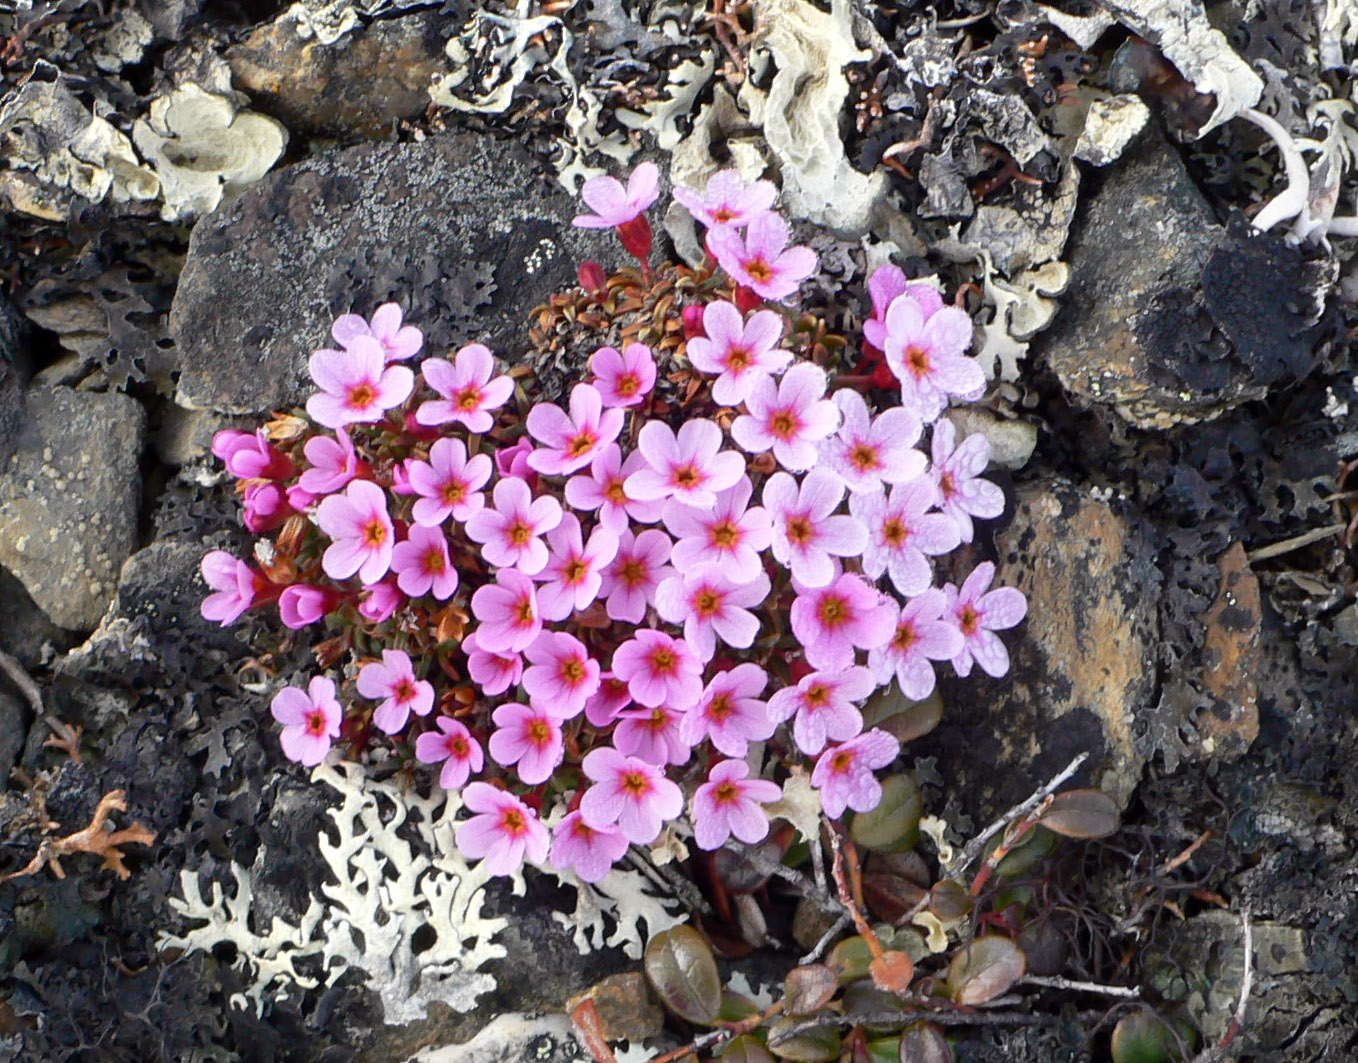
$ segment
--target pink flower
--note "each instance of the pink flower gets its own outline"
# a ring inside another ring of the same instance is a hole
[[[549,562],[535,578],[544,581],[538,590],[540,610],[544,619],[550,621],[565,620],[573,611],[586,609],[597,597],[602,584],[602,572],[618,553],[618,539],[614,533],[601,526],[592,532],[587,545],[583,544],[580,522],[574,514],[566,513],[557,527],[546,535],[550,551]]]
[[[600,525],[619,536],[627,529],[629,520],[644,524],[659,521],[663,505],[662,501],[641,501],[628,494],[625,481],[633,473],[648,466],[640,451],[633,451],[623,463],[620,447],[614,443],[603,448],[592,460],[589,473],[574,476],[565,484],[565,493],[568,504],[579,512],[598,511]]]
[[[423,346],[422,332],[416,327],[402,324],[403,314],[399,305],[390,301],[378,307],[369,322],[356,314],[345,314],[336,319],[331,330],[333,339],[347,348],[357,336],[369,336],[382,344],[387,361],[402,361],[413,357]]]
[[[791,608],[791,627],[803,646],[805,659],[812,667],[824,670],[847,669],[853,665],[855,648],[870,650],[881,646],[892,636],[897,608],[859,576],[845,572],[826,587],[801,589]]]
[[[469,458],[462,440],[443,438],[435,442],[430,450],[428,462],[412,458],[406,462],[405,469],[411,486],[420,497],[414,504],[412,515],[416,523],[429,527],[440,525],[451,515],[455,520],[465,521],[484,507],[484,496],[481,490],[489,480],[492,472],[492,462],[489,456],[480,453]]]
[[[395,545],[392,553],[391,570],[398,574],[398,585],[402,592],[412,597],[431,594],[440,601],[450,598],[457,590],[459,579],[457,569],[451,564],[447,540],[438,528],[417,525],[410,526],[406,540]]]
[[[610,618],[635,624],[641,623],[660,583],[674,571],[667,563],[671,555],[672,543],[668,536],[655,528],[634,535],[631,531],[623,531],[614,560],[603,572],[600,595],[606,597],[606,612]]]
[[[472,773],[479,773],[484,765],[484,754],[480,745],[463,724],[447,717],[439,717],[434,721],[438,730],[423,733],[416,739],[416,759],[425,764],[443,763],[439,783],[444,790],[451,790],[463,787]]]
[[[385,492],[371,481],[355,480],[347,486],[345,493],[327,496],[318,505],[315,516],[316,523],[332,542],[323,555],[323,570],[333,579],[346,579],[357,573],[362,583],[369,585],[376,583],[389,570],[394,543],[394,529],[388,513]]]
[[[691,748],[680,736],[682,712],[662,705],[649,708],[643,708],[619,712],[613,734],[613,742],[619,752],[659,765],[685,763],[691,755]]]
[[[884,351],[888,365],[901,383],[903,405],[916,411],[925,422],[934,422],[947,406],[949,394],[969,399],[979,398],[985,387],[985,375],[976,360],[963,355],[972,342],[972,322],[966,312],[956,307],[944,307],[927,318],[921,305],[910,294],[902,294],[893,301],[886,315],[887,332]]]
[[[873,308],[873,314],[863,327],[864,339],[880,351],[885,351],[887,329],[885,319],[890,305],[898,295],[907,294],[919,304],[926,320],[943,307],[943,301],[939,291],[926,283],[911,283],[900,268],[886,262],[877,268],[869,279],[868,286]]]
[[[655,501],[674,498],[686,504],[699,507],[713,506],[717,493],[735,485],[745,473],[745,459],[733,451],[720,451],[723,431],[714,421],[700,419],[685,422],[676,435],[668,425],[658,420],[649,421],[642,427],[638,436],[638,447],[648,465],[626,477],[626,492],[631,497],[643,501]]]
[[[293,460],[271,445],[263,428],[254,433],[226,429],[217,432],[213,437],[212,452],[223,461],[228,471],[238,479],[261,479],[284,480],[293,476],[296,470]]]
[[[867,542],[867,532],[860,521],[851,516],[834,514],[845,493],[845,484],[838,474],[824,468],[816,468],[807,474],[800,485],[787,473],[777,472],[764,484],[763,501],[772,523],[772,551],[776,560],[790,568],[795,579],[807,586],[824,586],[834,578],[836,569],[832,556],[851,557],[861,554]]]
[[[775,731],[775,721],[770,717],[766,703],[759,699],[767,684],[767,673],[757,664],[746,662],[726,671],[718,672],[707,685],[698,703],[686,711],[678,735],[689,746],[697,745],[706,738],[711,740],[714,747],[727,756],[745,757],[749,742],[767,740]]]
[[[702,850],[716,850],[731,836],[750,844],[761,841],[768,834],[769,824],[767,815],[760,806],[778,800],[783,792],[776,783],[759,778],[749,779],[750,766],[742,760],[725,760],[714,764],[705,783],[698,787],[693,801],[695,841]]]
[[[830,466],[840,473],[851,491],[857,494],[876,492],[885,483],[894,484],[912,481],[923,474],[927,464],[926,456],[913,446],[922,433],[921,421],[912,411],[900,407],[888,409],[872,420],[863,396],[852,389],[840,389],[832,397],[842,416],[839,432],[822,443],[821,451]]]
[[[639,404],[651,391],[655,384],[657,373],[655,362],[650,348],[642,343],[630,343],[621,354],[614,347],[604,346],[595,351],[590,364],[596,378],[594,384],[601,395],[604,405],[611,407],[627,407]]]
[[[599,690],[585,703],[585,717],[591,725],[598,728],[605,728],[615,720],[620,712],[632,703],[626,682],[609,671],[601,674]]]
[[[854,703],[868,697],[879,686],[870,671],[861,667],[850,667],[836,672],[815,672],[801,679],[795,688],[783,688],[769,699],[768,714],[773,721],[782,722],[795,715],[793,732],[798,748],[807,755],[817,755],[828,741],[845,741],[861,733],[864,719]]]
[[[659,193],[659,169],[654,163],[644,162],[637,166],[629,177],[626,189],[614,177],[603,175],[586,180],[580,192],[585,203],[596,213],[574,217],[573,223],[576,227],[599,229],[619,227],[637,218],[657,200]]]
[[[763,570],[760,554],[771,545],[772,528],[767,511],[761,507],[745,509],[754,489],[749,477],[743,477],[734,486],[718,494],[715,507],[695,508],[672,499],[664,505],[663,517],[666,527],[677,538],[671,558],[681,571],[691,572],[702,566],[716,566],[734,583],[748,583],[759,577]]]
[[[581,815],[590,826],[600,830],[618,826],[629,841],[638,844],[648,844],[658,837],[664,822],[677,818],[683,811],[683,796],[678,786],[666,777],[662,769],[638,758],[625,756],[612,747],[602,746],[590,751],[583,759],[582,768],[586,776],[596,784],[584,793],[580,806]]]
[[[390,618],[405,601],[405,596],[398,588],[395,577],[389,577],[367,587],[358,608],[361,615],[375,623],[381,623]]]
[[[511,446],[502,447],[495,452],[496,471],[503,477],[515,477],[523,480],[536,490],[538,481],[536,472],[529,466],[528,459],[535,449],[530,439],[525,435]]]
[[[1004,496],[999,486],[982,477],[991,455],[988,438],[979,433],[967,437],[960,445],[956,445],[956,429],[952,422],[945,419],[934,425],[931,447],[933,459],[932,475],[939,490],[939,508],[956,523],[963,542],[971,542],[974,534],[972,517],[987,519],[998,517],[1004,510]]]
[[[695,703],[701,695],[703,665],[685,641],[654,630],[644,629],[618,647],[613,656],[612,671],[627,682],[630,696],[641,705],[651,707],[667,703],[683,707]]]
[[[922,477],[911,482],[893,487],[890,494],[854,495],[850,497],[850,511],[868,531],[868,542],[863,551],[862,562],[864,572],[875,579],[887,571],[896,590],[904,596],[918,595],[932,583],[933,575],[928,557],[948,553],[960,544],[957,524],[947,515],[929,512],[937,500],[937,490],[928,478]]]
[[[872,771],[889,765],[899,753],[899,742],[891,735],[879,729],[872,729],[822,753],[812,772],[812,785],[821,791],[822,808],[831,819],[841,817],[846,807],[862,812],[874,809],[881,800],[881,788]]]
[[[629,841],[622,831],[614,827],[596,828],[585,822],[579,810],[567,814],[556,827],[550,856],[551,864],[559,870],[573,870],[582,881],[592,883],[602,881],[629,848]]]
[[[279,599],[280,616],[286,626],[296,630],[316,622],[338,606],[341,599],[339,593],[331,588],[300,583],[288,586],[282,592]]]
[[[572,389],[569,416],[559,407],[550,403],[535,404],[529,411],[526,421],[528,431],[542,446],[534,450],[527,458],[530,467],[546,475],[567,475],[589,464],[600,450],[615,440],[622,427],[624,413],[617,409],[604,410],[601,393],[591,384],[578,384]]]
[[[1024,595],[1015,588],[1003,587],[986,593],[995,573],[995,565],[988,561],[980,564],[966,579],[960,589],[949,583],[942,589],[947,599],[945,613],[956,625],[963,638],[963,647],[951,661],[958,676],[968,676],[973,659],[990,677],[999,678],[1008,671],[1010,662],[1005,644],[992,632],[1015,627],[1026,616],[1027,604]]]
[[[783,320],[775,311],[758,310],[746,324],[739,309],[730,303],[718,301],[708,305],[703,312],[703,326],[707,336],[695,336],[687,342],[686,354],[693,367],[704,373],[721,374],[712,386],[713,399],[720,404],[734,406],[747,399],[754,384],[764,376],[782,372],[792,360],[792,353],[776,348],[783,334]]]
[[[492,696],[500,694],[519,683],[523,673],[523,662],[518,653],[506,652],[492,652],[482,648],[475,631],[463,638],[461,645],[468,658],[468,671],[472,679],[486,696]]]
[[[560,719],[543,708],[525,706],[517,703],[507,703],[496,708],[492,716],[497,728],[489,738],[489,753],[495,761],[505,767],[516,766],[520,780],[527,785],[536,785],[546,781],[563,759],[564,747]]]
[[[330,750],[333,740],[339,735],[343,711],[336,697],[336,687],[331,679],[317,675],[310,680],[307,692],[292,686],[285,687],[276,694],[271,703],[271,713],[276,721],[284,725],[279,739],[286,757],[307,767],[312,767],[320,763]]]
[[[600,684],[600,667],[580,640],[567,633],[545,631],[526,649],[525,654],[532,665],[523,674],[523,684],[532,704],[560,720],[569,719],[579,714],[590,697],[597,692]]]
[[[482,554],[490,563],[502,567],[515,567],[526,575],[536,574],[544,568],[548,559],[548,549],[539,537],[558,526],[562,517],[561,505],[551,496],[533,497],[529,486],[522,480],[513,477],[499,480],[493,491],[494,508],[483,508],[469,517],[464,528],[469,538],[482,545]]]
[[[887,685],[893,676],[897,679],[902,693],[911,700],[923,700],[933,692],[936,682],[932,661],[955,659],[961,652],[965,642],[959,629],[942,617],[948,603],[942,590],[931,587],[910,600],[901,610],[893,635],[887,643],[869,653],[868,664],[879,685]]]
[[[468,859],[484,858],[486,868],[495,876],[509,876],[518,871],[525,860],[539,864],[547,858],[550,842],[549,833],[535,811],[518,798],[487,783],[476,781],[467,785],[462,794],[464,805],[476,815],[458,827],[455,838],[458,849]]]
[[[779,301],[795,293],[801,282],[813,274],[817,266],[817,256],[808,246],[787,247],[790,231],[782,216],[767,211],[751,218],[744,238],[734,227],[725,226],[712,229],[706,239],[708,248],[726,273],[742,285],[751,289],[764,299]]]
[[[225,551],[212,550],[203,557],[200,568],[204,580],[214,592],[205,598],[200,608],[203,617],[224,627],[233,623],[255,602],[258,574],[249,565]]]
[[[472,610],[480,625],[475,632],[478,646],[487,653],[518,653],[527,648],[538,636],[542,629],[542,620],[539,614],[534,582],[515,569],[502,569],[497,574],[495,583],[488,583],[477,589],[471,600]]]
[[[410,656],[401,650],[383,650],[381,662],[372,661],[362,667],[357,678],[357,689],[363,697],[382,701],[374,713],[374,724],[386,734],[396,734],[404,728],[411,713],[421,716],[427,715],[433,707],[435,695],[433,687],[428,681],[417,679]]]
[[[371,336],[356,336],[344,350],[319,350],[312,355],[309,363],[312,378],[322,390],[307,401],[306,409],[312,419],[326,427],[337,429],[350,423],[371,423],[381,420],[387,410],[404,403],[413,390],[414,378],[410,369],[403,366],[388,366],[383,345]]]
[[[747,225],[752,218],[769,210],[776,199],[777,189],[770,181],[759,180],[747,186],[736,169],[726,169],[713,174],[708,180],[703,194],[681,186],[675,186],[671,194],[694,218],[710,228],[724,225],[739,228]]]
[[[312,467],[302,473],[299,483],[303,489],[317,496],[326,495],[342,489],[358,474],[359,458],[346,428],[336,428],[336,438],[318,434],[307,440],[303,451]]]
[[[810,363],[800,363],[787,371],[779,383],[766,375],[754,382],[746,399],[748,413],[736,418],[731,427],[732,438],[748,453],[760,453],[771,449],[780,465],[792,471],[805,471],[816,464],[818,457],[816,444],[832,434],[839,424],[840,414],[834,403],[823,398],[827,382],[824,370]]]
[[[771,588],[769,578],[761,571],[752,582],[736,584],[719,568],[703,567],[667,578],[657,589],[655,603],[657,611],[664,620],[683,625],[685,639],[701,661],[709,661],[715,654],[717,636],[728,646],[744,649],[752,645],[760,630],[760,619],[749,609],[763,603]]]
[[[287,494],[277,482],[254,480],[246,482],[243,494],[243,520],[248,530],[257,535],[280,527],[293,512]]]
[[[419,425],[436,426],[455,421],[462,423],[471,433],[485,433],[493,427],[494,421],[491,411],[503,406],[513,392],[513,380],[505,375],[494,376],[495,368],[493,355],[484,345],[471,342],[457,352],[453,364],[443,359],[428,358],[420,366],[425,381],[442,399],[423,402],[415,413]]]

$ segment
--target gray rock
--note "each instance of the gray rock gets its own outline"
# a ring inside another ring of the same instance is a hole
[[[408,320],[425,330],[427,349],[436,353],[475,339],[512,361],[528,349],[526,313],[556,290],[574,284],[576,265],[587,257],[619,262],[624,255],[611,234],[574,229],[569,221],[581,208],[568,196],[543,184],[518,148],[472,135],[447,135],[417,143],[373,145],[316,157],[269,176],[197,224],[170,317],[184,364],[177,396],[179,405],[246,414],[299,403],[311,392],[306,366],[311,351],[328,343],[332,318],[351,309],[367,314],[391,298],[404,306]]]
[[[145,415],[137,401],[118,393],[97,394],[62,388],[28,394],[26,419],[14,453],[0,475],[0,563],[13,574],[52,621],[63,628],[93,630],[115,592],[119,570],[135,545],[140,487],[139,464],[145,429]]]
[[[28,710],[21,698],[0,688],[0,790],[7,788],[11,770],[15,765],[23,748],[27,729],[26,724]]]
[[[50,645],[55,652],[61,652],[78,640],[77,636],[53,623],[37,605],[21,583],[5,569],[0,568],[0,649],[14,657],[31,671],[44,659],[44,647]]]

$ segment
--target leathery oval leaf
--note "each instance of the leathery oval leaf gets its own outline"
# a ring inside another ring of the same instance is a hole
[[[856,814],[851,822],[851,835],[856,843],[866,848],[880,850],[911,847],[918,838],[920,818],[924,808],[923,794],[912,775],[896,774],[882,780],[882,796],[877,806],[870,811]]]
[[[722,1063],[775,1063],[775,1058],[758,1038],[750,1034],[745,1034],[734,1038],[724,1046],[719,1057]]]
[[[1089,788],[1066,791],[1055,795],[1039,821],[1047,829],[1066,837],[1086,840],[1106,837],[1116,832],[1120,824],[1120,811],[1112,797],[1098,789]]]
[[[955,955],[948,968],[946,981],[952,999],[955,1003],[971,1006],[982,1004],[1008,991],[1026,973],[1026,957],[1022,950],[1007,937],[999,934],[979,936]]]
[[[899,1047],[899,1063],[954,1063],[954,1053],[941,1028],[936,1024],[921,1020],[902,1031]]]
[[[718,1015],[722,1002],[722,987],[715,957],[705,938],[692,926],[680,925],[655,935],[646,945],[643,964],[647,978],[662,1003],[679,1017],[701,1025],[711,1025]]]
[[[788,1014],[804,1014],[812,1012],[828,1004],[838,989],[839,984],[836,974],[830,967],[819,964],[808,964],[793,969],[787,976],[785,988],[785,1009]]]
[[[1169,1063],[1180,1058],[1177,1049],[1175,1037],[1169,1026],[1155,1014],[1145,1011],[1139,1011],[1123,1016],[1114,1029],[1111,1041],[1111,1055],[1114,1063]]]
[[[812,1025],[808,1016],[790,1016],[776,1022],[770,1027],[768,1037],[768,1048],[780,1058],[809,1063],[821,1063],[839,1058],[841,1046],[841,1036],[835,1024],[836,1016],[825,1014],[825,1025]]]

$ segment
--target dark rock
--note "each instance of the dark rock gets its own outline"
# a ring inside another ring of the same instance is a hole
[[[28,711],[25,704],[19,697],[0,689],[0,790],[7,788],[11,770],[15,765],[23,748],[27,729],[26,723]]]
[[[574,200],[542,183],[519,148],[472,135],[446,135],[418,143],[367,146],[313,158],[270,176],[196,226],[170,318],[184,364],[177,396],[179,405],[253,414],[302,401],[311,391],[306,366],[310,351],[327,343],[332,318],[351,309],[367,314],[384,301],[399,300],[411,322],[425,330],[427,351],[441,352],[475,338],[512,362],[527,350],[527,313],[558,289],[574,284],[576,265],[585,258],[620,259],[613,236],[571,228],[570,219],[580,210]]]
[[[0,478],[0,563],[14,575],[54,623],[75,630],[93,630],[113,595],[120,567],[135,545],[139,496],[139,467],[146,415],[137,401],[118,393],[96,394],[60,388],[28,395],[26,419],[14,453]]]
[[[375,139],[389,133],[395,120],[420,114],[430,105],[428,87],[435,74],[447,73],[445,15],[428,9],[402,17],[376,21],[349,34],[330,45],[300,37],[296,19],[289,12],[256,29],[226,53],[236,87],[251,94],[262,109],[282,120],[290,129],[335,136],[358,134]]]
[[[0,649],[14,657],[30,670],[36,667],[43,659],[45,646],[49,645],[57,652],[62,652],[78,641],[78,636],[52,623],[17,579],[0,567]]]

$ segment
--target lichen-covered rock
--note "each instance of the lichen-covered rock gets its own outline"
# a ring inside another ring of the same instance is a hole
[[[0,563],[14,575],[53,622],[66,629],[93,630],[115,592],[119,570],[135,545],[140,487],[139,468],[146,417],[137,401],[118,393],[97,394],[58,388],[27,395],[26,419],[14,453],[0,475]]]
[[[297,130],[340,136],[356,134],[376,138],[389,133],[394,120],[421,113],[429,104],[429,86],[434,75],[446,72],[444,17],[435,11],[421,11],[404,17],[380,20],[358,29],[331,45],[299,36],[296,19],[289,12],[257,28],[226,53],[236,86],[254,96],[258,104]]]
[[[571,228],[579,204],[543,183],[517,147],[469,135],[447,135],[417,143],[373,145],[314,157],[270,176],[196,226],[170,318],[184,362],[176,400],[183,406],[256,414],[301,401],[312,391],[305,366],[312,350],[328,342],[332,318],[351,309],[367,314],[385,301],[396,298],[426,335],[426,350],[440,353],[475,338],[511,361],[527,349],[527,313],[554,291],[574,283],[576,264],[589,257],[617,263],[624,257],[612,235]]]

